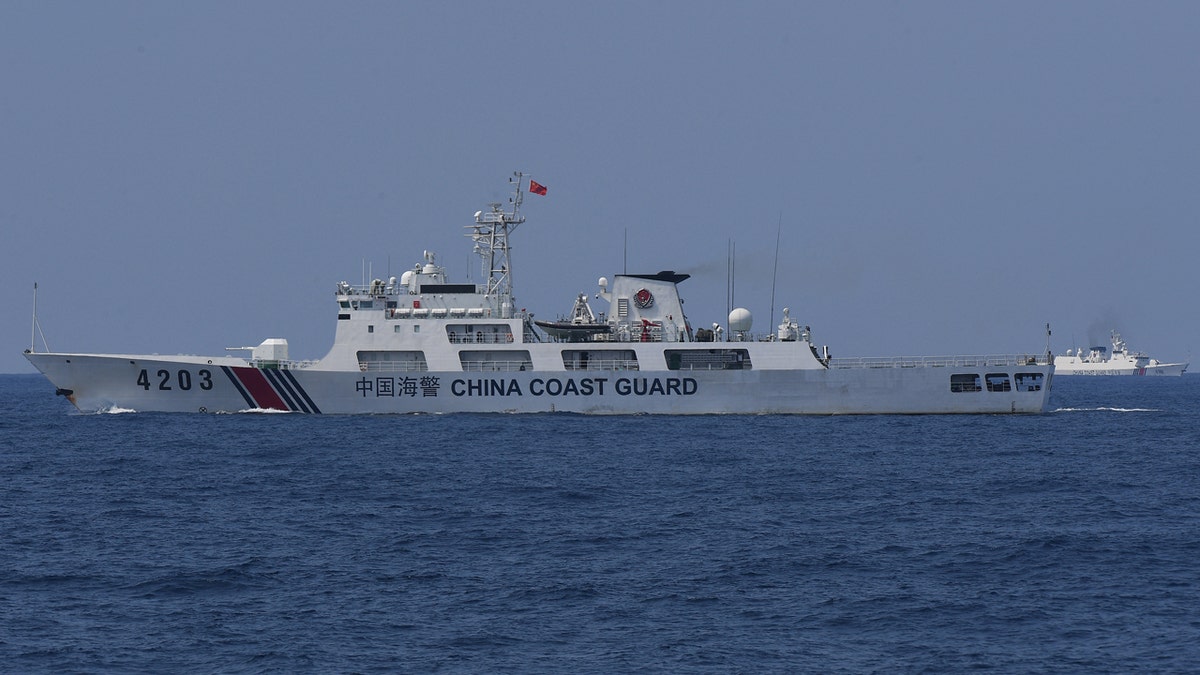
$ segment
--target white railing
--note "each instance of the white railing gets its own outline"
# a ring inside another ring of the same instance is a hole
[[[518,360],[512,361],[461,361],[463,371],[470,372],[512,372],[517,371],[532,370],[532,365],[531,361]]]
[[[461,333],[455,333],[448,336],[449,341],[453,344],[501,344],[512,343],[514,340],[512,333],[497,334],[489,333],[477,333],[473,334]]]
[[[360,371],[367,372],[408,372],[427,371],[428,367],[427,362],[415,361],[359,361],[359,367]]]
[[[380,283],[354,284],[336,284],[335,293],[339,295],[358,295],[370,297],[379,297],[395,295],[405,296],[410,295],[418,295],[418,293],[411,292],[408,286],[402,285],[398,282],[390,285],[387,280],[381,280]],[[452,284],[457,285],[474,285],[474,293],[483,293],[486,287],[479,284],[468,284]]]
[[[249,361],[250,365],[256,368],[281,369],[301,369],[310,367],[316,364],[318,360],[286,360],[264,359],[255,359],[251,358]]]
[[[579,361],[569,361],[564,364],[566,370],[571,371],[606,371],[629,370],[640,370],[638,360],[633,359],[629,360],[623,359],[608,360],[606,359],[589,359],[586,363]]]
[[[671,370],[690,371],[705,370],[709,371],[714,370],[752,370],[752,365],[751,360],[747,359],[740,362],[733,361],[715,362],[707,362],[681,363],[677,369]]]
[[[830,359],[827,366],[831,369],[948,367],[990,367],[1048,365],[1050,361],[1049,356],[1027,354],[1017,355],[973,355],[918,357],[851,357]]]

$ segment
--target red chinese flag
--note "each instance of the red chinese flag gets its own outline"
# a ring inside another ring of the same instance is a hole
[[[540,195],[547,195],[548,190],[546,186],[542,185],[535,181],[531,180],[530,182],[529,191],[532,193]]]

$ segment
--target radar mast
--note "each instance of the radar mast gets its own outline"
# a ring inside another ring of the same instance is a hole
[[[525,219],[520,213],[523,196],[522,185],[525,175],[515,171],[508,181],[514,188],[514,195],[509,199],[510,211],[504,211],[502,203],[490,203],[488,211],[475,212],[475,224],[466,226],[471,231],[466,235],[473,239],[475,253],[480,256],[483,275],[486,280],[486,295],[496,301],[503,317],[511,317],[513,301],[512,292],[512,272],[508,237]]]

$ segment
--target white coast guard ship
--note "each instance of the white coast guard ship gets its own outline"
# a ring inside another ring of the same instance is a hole
[[[1130,352],[1118,332],[1112,331],[1110,336],[1112,348],[1110,353],[1106,347],[1100,346],[1093,347],[1085,353],[1083,348],[1067,350],[1066,354],[1055,358],[1056,373],[1060,375],[1089,375],[1180,376],[1187,370],[1188,362],[1170,363],[1163,363],[1140,352]]]
[[[511,284],[510,236],[522,222],[523,175],[516,172],[510,211],[496,204],[476,214],[467,234],[482,259],[484,283],[451,282],[431,253],[401,276],[356,287],[342,281],[335,288],[337,326],[333,347],[317,361],[290,361],[286,339],[267,339],[243,356],[178,356],[25,352],[27,357],[79,411],[131,410],[209,413],[270,410],[312,413],[572,412],[594,414],[709,414],[713,413],[850,414],[1043,413],[1054,372],[1050,354],[936,357],[830,358],[785,308],[782,322],[770,336],[753,336],[749,311],[735,308],[725,325],[695,330],[684,311],[678,285],[690,275],[669,271],[600,278],[595,298],[608,306],[596,315],[585,294],[577,297],[571,316],[555,322],[538,321],[515,306]]]

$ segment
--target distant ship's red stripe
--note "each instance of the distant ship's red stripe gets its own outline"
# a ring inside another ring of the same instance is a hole
[[[257,368],[241,367],[234,367],[233,370],[241,382],[250,393],[260,408],[289,411],[289,408],[274,390],[261,372]]]

